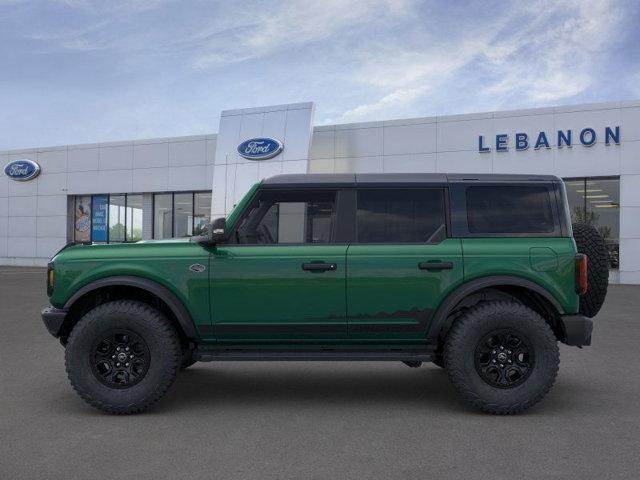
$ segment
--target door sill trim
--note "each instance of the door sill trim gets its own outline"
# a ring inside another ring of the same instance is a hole
[[[387,350],[348,350],[344,349],[328,350],[288,350],[226,349],[221,350],[201,352],[196,350],[193,356],[195,360],[204,362],[215,361],[415,361],[428,362],[433,360],[433,352],[427,349]]]

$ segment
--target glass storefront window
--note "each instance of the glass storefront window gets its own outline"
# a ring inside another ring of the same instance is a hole
[[[142,240],[143,216],[143,199],[142,195],[139,194],[135,195],[126,195],[126,241],[131,242]]]
[[[109,242],[125,242],[125,226],[126,218],[125,199],[125,195],[109,195],[109,237]]]
[[[159,239],[168,238],[172,238],[172,219],[173,215],[172,194],[156,194],[154,197],[154,238]]]
[[[212,198],[211,193],[206,192],[194,193],[194,218],[193,235],[202,235],[210,221],[211,199]]]
[[[604,239],[610,254],[610,267],[615,269],[619,268],[619,219],[620,215],[619,184],[619,178],[580,178],[578,179],[566,179],[565,181],[571,213],[572,222],[589,224],[595,227],[600,232]]]
[[[143,227],[145,215],[150,215],[153,222],[152,229],[154,239],[185,237],[202,234],[210,221],[211,192],[178,192],[153,194],[153,212],[145,211],[144,202],[145,194],[102,194],[77,196],[73,197],[73,219],[74,223],[73,240],[77,242],[111,243],[116,242],[135,242],[143,239]]]
[[[190,236],[192,235],[193,219],[193,193],[176,193],[174,196],[174,231],[173,236],[177,238],[181,237]]]
[[[91,196],[75,196],[74,221],[74,241],[79,242],[89,242],[91,239]]]
[[[181,192],[177,193],[170,193],[154,194],[154,239],[185,237],[202,234],[210,221],[211,197],[211,192]]]

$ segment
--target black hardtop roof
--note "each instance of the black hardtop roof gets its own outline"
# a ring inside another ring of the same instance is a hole
[[[500,174],[473,174],[419,173],[401,173],[375,174],[364,173],[360,174],[286,174],[273,176],[263,180],[262,185],[270,187],[298,186],[302,187],[317,186],[325,186],[346,187],[362,185],[368,186],[377,185],[410,185],[456,183],[493,182],[555,182],[561,180],[557,177],[552,175]]]

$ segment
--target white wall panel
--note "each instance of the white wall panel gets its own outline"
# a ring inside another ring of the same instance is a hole
[[[621,134],[622,139],[624,142],[631,141],[640,141],[640,106],[634,106],[636,107],[622,108],[620,112]]]
[[[25,237],[36,238],[36,216],[15,217],[9,216],[8,219],[8,237]]]
[[[66,223],[67,215],[53,215],[51,216],[37,217],[37,237],[59,237],[66,238]]]
[[[285,137],[284,135],[285,148],[281,154],[283,161],[296,160],[308,160],[311,141],[312,126],[314,110],[313,104],[308,104],[308,108],[288,109],[286,114]],[[286,171],[286,167],[283,167],[283,171]]]
[[[170,167],[168,175],[168,190],[172,191],[189,190],[203,190],[211,188],[211,184],[207,184],[206,171],[206,166],[202,165],[194,165],[196,166],[182,167]]]
[[[585,128],[593,128],[596,133],[597,143],[605,143],[605,127],[609,127],[613,128],[620,125],[621,119],[621,112],[617,107],[612,109],[584,110],[567,113],[555,113],[555,126],[556,130],[564,130],[571,129],[573,133],[573,140],[574,148],[583,146],[580,142],[580,132]]]
[[[66,237],[38,237],[36,241],[36,256],[42,258],[50,258],[66,244]]]
[[[133,169],[167,167],[169,164],[169,142],[162,142],[160,143],[136,144],[133,148]]]
[[[206,143],[206,158],[207,164],[214,164],[215,162],[215,154],[217,141],[217,137],[213,138],[214,139],[207,138]]]
[[[132,188],[133,192],[150,192],[167,191],[169,188],[169,168],[141,168],[139,169],[134,169],[132,176]]]
[[[37,178],[36,180],[26,181],[20,181],[8,180],[8,196],[32,196],[37,195]],[[4,172],[1,173],[4,175]]]
[[[487,144],[492,144],[495,140],[496,133],[493,124],[493,119],[484,119],[480,120],[469,120],[454,122],[455,121],[440,123],[437,124],[437,145],[438,153],[454,151],[472,151],[477,152],[478,148],[478,136],[483,135]]]
[[[436,171],[437,163],[437,153],[428,153],[424,154],[396,155],[385,155],[383,158],[383,173],[412,173],[416,172],[425,173],[431,173]]]
[[[385,126],[383,130],[384,155],[403,154],[428,153],[436,152],[437,134],[437,128],[435,123],[430,123],[426,124],[422,124],[399,126]]]
[[[37,184],[37,191],[38,195],[50,195],[65,194],[67,191],[67,172],[62,173],[44,173],[38,176],[35,183]]]
[[[309,162],[309,173],[334,173],[335,167],[335,160],[332,158],[328,159],[311,159]]]
[[[623,141],[619,147],[621,159],[621,173],[634,174],[640,174],[640,140],[638,141]]]
[[[620,202],[622,207],[631,206],[640,207],[640,174],[638,175],[622,175],[620,179]],[[640,225],[640,216],[637,220]]]
[[[43,173],[52,173],[67,172],[67,148],[43,151],[38,152],[35,159],[40,165]]]
[[[38,195],[37,200],[36,215],[40,216],[59,215],[66,214],[67,206],[67,195]]]
[[[133,168],[133,144],[123,144],[125,145],[105,146],[101,146],[100,151],[99,166],[100,170],[121,170]]]
[[[597,176],[618,175],[620,171],[620,150],[618,146],[614,145],[606,146],[600,143],[590,147],[579,145],[569,148],[565,148],[554,150],[555,154],[555,166],[554,170],[556,174],[562,177],[589,176]]]
[[[7,257],[26,257],[31,258],[36,257],[36,241],[35,234],[23,237],[9,237],[7,240]]]
[[[206,165],[206,140],[196,140],[198,141],[180,142],[169,142],[169,166],[181,166]]]
[[[438,152],[437,157],[436,172],[441,173],[492,173],[492,153],[480,154],[475,151],[455,151],[453,152]]]
[[[492,157],[492,173],[498,173],[521,174],[553,174],[554,170],[554,150],[543,148],[536,150],[532,146],[525,150],[514,152],[494,152],[479,155],[487,155]]]
[[[4,215],[13,216],[36,216],[37,208],[37,197],[33,196],[34,197],[8,197],[8,207]],[[0,216],[3,215],[1,207],[0,209]]]
[[[99,170],[100,148],[69,148],[68,153],[68,172],[72,172],[94,170]]]
[[[382,155],[383,151],[383,136],[381,126],[374,128],[363,128],[339,130],[335,131],[335,154],[336,158],[342,158],[365,157]]]
[[[334,141],[335,133],[333,130],[327,131],[316,131],[313,132],[310,153],[310,159],[331,159],[335,157],[334,147],[335,143]]]
[[[335,173],[383,173],[383,163],[382,156],[372,156],[370,157],[342,158],[335,158],[335,168],[334,166]]]
[[[119,193],[132,192],[132,170],[104,170],[102,171],[78,172],[68,175],[68,195],[100,193]]]

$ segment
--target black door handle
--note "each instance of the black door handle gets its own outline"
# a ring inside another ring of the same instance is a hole
[[[418,268],[422,270],[449,270],[453,269],[453,262],[422,262],[418,264]]]
[[[302,269],[308,271],[332,271],[337,269],[337,264],[333,263],[302,263]]]

